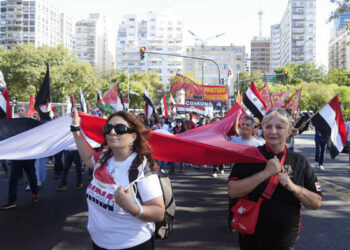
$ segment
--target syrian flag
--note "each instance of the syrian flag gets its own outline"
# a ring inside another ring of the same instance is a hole
[[[117,108],[116,112],[117,111],[121,110],[126,111],[126,106],[125,108],[124,100],[122,94],[120,90],[120,83],[117,83],[118,87],[118,95],[117,104]]]
[[[10,104],[10,100],[9,97],[6,83],[3,76],[2,72],[0,70],[0,119],[7,118],[12,118],[12,112]]]
[[[38,93],[36,97],[36,101],[34,106],[37,111],[39,115],[41,120],[51,120],[53,116],[52,111],[52,109],[50,101],[50,79],[49,66],[47,63],[47,70],[42,84]]]
[[[165,116],[163,117],[168,118],[168,111],[166,103],[166,98],[164,95],[163,98],[161,100],[160,105],[161,103],[162,116]]]
[[[83,95],[81,88],[79,93],[80,95],[80,100],[81,108],[82,112],[87,113],[87,108],[84,96]]]
[[[259,119],[261,121],[267,110],[267,107],[254,83],[255,82],[252,82],[246,93],[243,94],[243,102],[246,107],[251,111],[253,115]]]
[[[170,101],[171,111],[175,113],[177,112],[176,108],[176,104],[175,100],[172,95],[173,94],[169,93],[170,95]]]
[[[313,116],[311,120],[313,124],[321,133],[323,138],[327,141],[327,145],[331,155],[332,160],[342,151],[344,146],[347,142],[347,138],[346,129],[342,113],[339,105],[338,96],[336,96],[327,104]]]
[[[148,89],[147,86],[146,86],[143,97],[145,102],[145,111],[146,115],[148,118],[152,115],[154,108],[153,104],[149,95]]]
[[[98,103],[102,100],[102,96],[100,92],[96,89],[97,97],[97,103]]]

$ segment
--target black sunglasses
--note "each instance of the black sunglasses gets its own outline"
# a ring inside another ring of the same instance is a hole
[[[274,108],[269,110],[265,113],[265,117],[266,116],[273,112],[274,111],[276,111],[283,116],[287,117],[288,118],[289,118],[289,114],[285,109],[279,108],[275,109],[277,108]]]
[[[103,128],[103,134],[105,135],[109,134],[112,130],[113,128],[117,135],[122,135],[127,133],[130,134],[135,132],[134,130],[128,127],[124,124],[114,124],[116,125],[109,124],[107,123]]]

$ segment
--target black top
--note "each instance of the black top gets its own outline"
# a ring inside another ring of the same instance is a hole
[[[246,235],[244,238],[250,239],[259,242],[265,246],[284,246],[289,245],[296,240],[299,233],[300,212],[301,204],[294,194],[283,187],[279,183],[270,200],[264,200],[261,205],[259,216],[254,235]],[[294,183],[307,189],[313,192],[321,194],[321,190],[317,178],[314,173],[312,168],[305,157],[292,151],[288,150],[283,168],[288,172],[291,179]],[[255,164],[243,163],[234,164],[229,180],[242,179],[250,176],[261,171],[265,168],[266,163]],[[257,201],[267,186],[268,182],[266,179],[252,191],[248,195],[249,199]],[[265,146],[259,146],[258,148],[267,159],[273,158],[275,154],[271,151],[268,151]],[[276,155],[280,161],[284,153],[283,152]],[[238,199],[232,199],[229,204],[234,205]]]

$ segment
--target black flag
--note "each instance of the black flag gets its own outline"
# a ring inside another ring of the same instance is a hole
[[[52,118],[52,110],[50,100],[50,79],[49,66],[47,63],[47,70],[42,84],[38,93],[36,97],[36,101],[34,106],[37,111],[39,114],[41,120],[51,120]]]

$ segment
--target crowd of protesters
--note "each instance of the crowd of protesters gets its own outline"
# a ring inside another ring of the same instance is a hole
[[[259,119],[248,115],[238,116],[232,131],[233,136],[227,136],[227,140],[236,143],[258,147],[271,160],[260,166],[258,171],[253,163],[251,172],[246,172],[247,168],[240,168],[241,164],[232,164],[228,166],[231,171],[228,188],[228,192],[231,199],[230,208],[236,203],[239,197],[246,196],[258,197],[267,184],[263,181],[267,177],[275,175],[278,169],[280,154],[283,150],[291,167],[288,171],[303,173],[304,177],[295,176],[299,180],[295,182],[293,175],[284,175],[278,176],[281,183],[278,193],[279,198],[268,203],[272,208],[286,197],[295,204],[290,210],[300,209],[300,203],[309,208],[316,209],[321,205],[320,190],[316,187],[312,189],[312,183],[316,183],[317,179],[307,160],[294,152],[294,136],[306,130],[305,125],[295,124],[301,117],[292,117],[283,109],[273,110],[273,116],[269,116],[260,123]],[[57,187],[57,191],[64,191],[68,189],[67,177],[70,168],[74,166],[76,170],[76,179],[75,188],[79,189],[83,188],[82,173],[85,167],[77,150],[60,152],[50,158],[37,159],[21,161],[1,161],[5,174],[10,176],[8,198],[7,202],[0,208],[4,210],[16,207],[17,184],[23,176],[22,171],[26,171],[28,184],[27,191],[31,191],[33,203],[39,201],[39,187],[44,184],[46,177],[46,162],[52,162],[54,166],[54,179],[60,179],[60,183]],[[128,121],[124,127],[128,126],[130,120],[151,130],[163,133],[176,135],[211,123],[219,122],[223,117],[219,115],[213,117],[201,116],[196,121],[190,112],[183,114],[170,113],[169,117],[152,114],[149,119],[144,113],[135,114],[126,112]],[[264,226],[258,225],[257,233],[252,236],[246,236],[240,233],[240,242],[242,249],[256,249],[260,245],[275,247],[283,246],[289,249],[293,249],[299,231],[295,228],[296,219],[293,222],[293,235],[288,233],[288,240],[271,241],[272,237],[266,235],[263,230],[266,226],[266,219]],[[323,163],[326,142],[316,129],[315,134],[316,148],[315,153],[315,167],[324,170]],[[191,162],[158,162],[162,171],[166,171],[170,174],[175,174],[177,168],[181,174],[185,171],[185,166],[192,166]],[[123,201],[118,202],[119,206],[129,210],[131,215],[138,218],[144,213],[143,208],[134,209],[132,203],[128,204]],[[90,231],[94,244],[94,249],[99,249],[96,244],[105,246],[105,242],[98,238],[94,238],[94,230],[90,223]],[[224,165],[214,165],[212,177],[216,177],[220,174],[224,174]],[[154,213],[149,210],[142,220],[148,222],[162,219],[154,217]],[[348,148],[350,145],[350,121],[346,123]],[[296,169],[295,159],[302,160],[306,162],[301,169]],[[19,117],[26,115],[25,107],[19,107],[18,112]],[[103,113],[97,110],[92,110],[92,114],[103,117]],[[145,243],[150,244],[152,249],[153,243],[147,241],[149,234],[140,245]],[[89,148],[89,156],[94,155],[95,149]],[[308,183],[302,183],[299,178],[308,178]],[[238,186],[247,185],[245,191],[241,190]],[[228,230],[234,231],[231,225],[229,218]],[[55,119],[59,118],[62,114],[55,112]],[[33,119],[38,119],[38,113],[33,113]],[[270,173],[262,178],[260,172]],[[254,184],[249,180],[256,180],[259,177],[259,181]],[[119,136],[118,131],[113,127],[105,136],[114,129]],[[88,167],[94,169],[89,160]],[[90,170],[88,175],[92,178],[92,171]],[[298,218],[297,213],[293,213],[294,218]],[[278,231],[283,239],[283,231]],[[159,192],[152,197],[159,197]],[[162,204],[156,204],[163,209]],[[349,168],[350,166],[350,152],[349,154]],[[262,216],[271,216],[264,214],[262,211]],[[272,230],[279,230],[278,226]],[[123,241],[129,241],[123,237]],[[124,246],[130,246],[127,242]],[[277,140],[280,144],[276,146]],[[147,227],[147,223],[142,226]],[[125,114],[119,114],[118,117]],[[113,244],[117,244],[114,240]]]

